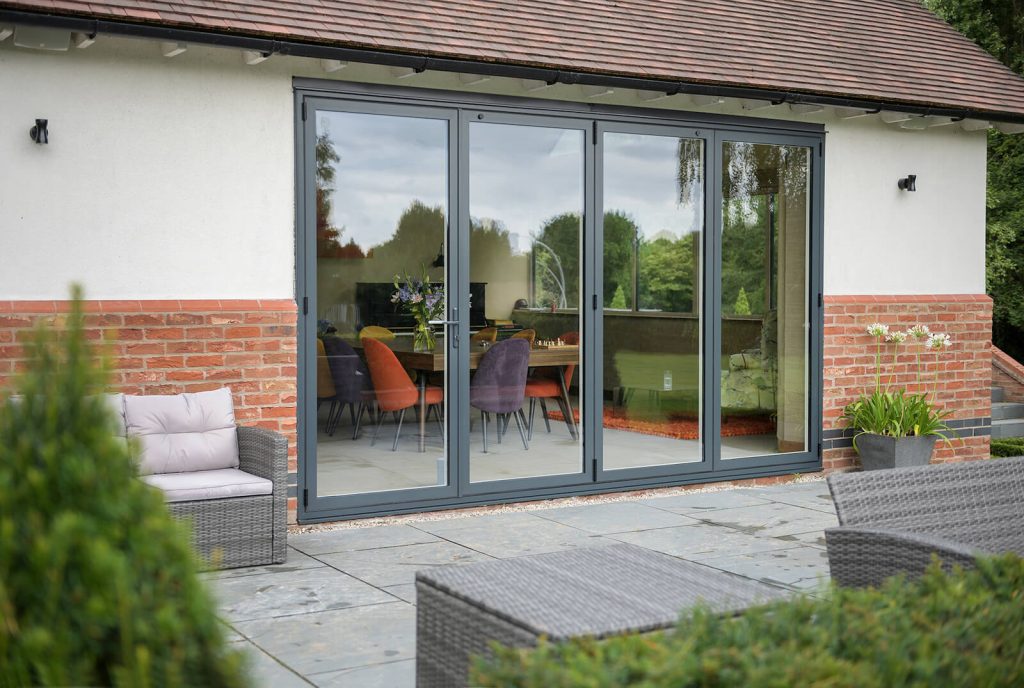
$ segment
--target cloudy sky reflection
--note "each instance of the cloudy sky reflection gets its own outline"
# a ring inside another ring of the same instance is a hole
[[[340,243],[353,239],[365,250],[389,240],[404,210],[416,199],[429,206],[447,207],[448,121],[435,119],[318,111],[317,132],[328,132],[339,156],[334,186],[332,224],[341,231]],[[474,122],[470,126],[470,158],[471,216],[500,222],[513,236],[513,248],[528,250],[530,235],[538,234],[548,219],[565,212],[583,212],[583,158],[585,131]],[[678,176],[678,138],[671,137],[610,133],[604,138],[605,209],[623,211],[632,217],[648,240],[666,232],[677,238],[701,229],[703,222],[700,194],[688,202],[680,202]]]

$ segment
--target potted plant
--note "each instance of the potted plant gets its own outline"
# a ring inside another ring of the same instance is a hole
[[[843,417],[848,426],[857,430],[852,443],[860,458],[864,470],[895,468],[929,464],[938,438],[949,443],[948,433],[953,432],[945,421],[950,412],[938,408],[929,398],[927,390],[913,393],[901,388],[893,389],[891,385],[895,372],[884,388],[881,383],[881,355],[883,341],[894,345],[893,363],[895,368],[900,345],[908,341],[918,346],[917,357],[917,380],[921,383],[921,349],[938,353],[950,347],[952,342],[948,334],[931,333],[926,325],[916,325],[905,331],[890,331],[887,325],[875,323],[867,327],[867,334],[876,339],[876,384],[873,392],[863,395],[845,407]]]
[[[433,351],[436,346],[436,340],[430,321],[441,319],[445,308],[443,287],[439,285],[430,285],[424,268],[422,279],[413,279],[407,273],[403,281],[399,275],[395,275],[394,282],[395,291],[392,296],[391,302],[401,306],[413,316],[416,322],[413,334],[413,351]]]

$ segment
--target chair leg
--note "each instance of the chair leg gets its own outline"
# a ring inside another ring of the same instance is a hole
[[[444,433],[444,429],[443,420],[441,414],[440,409],[438,405],[434,405],[431,407],[433,410],[438,424],[440,436],[443,443]]]
[[[406,411],[406,409],[402,409],[398,416],[397,426],[392,451],[397,451],[402,425]]]
[[[488,421],[487,414],[481,410],[482,427],[483,447],[483,452],[488,454],[488,444],[487,431]]]
[[[503,423],[506,419],[504,414],[496,414],[496,426],[497,442],[501,444],[503,436]]]
[[[535,397],[531,397],[529,403],[528,423],[527,424],[529,441],[532,441],[533,437],[533,426],[535,415],[535,411],[537,399]]]
[[[573,420],[571,408],[567,407],[566,402],[560,396],[556,400],[562,413],[571,438],[575,440],[574,428],[572,424]]]
[[[358,437],[362,418],[367,409],[365,402],[362,402],[359,407],[354,424],[354,428],[352,438],[355,441]]]
[[[350,419],[352,424],[355,425],[356,419],[356,408],[354,402],[349,402]]]
[[[546,406],[546,400],[542,396],[539,400],[542,412],[542,414],[545,424],[547,433],[550,433],[551,431],[550,421],[548,417],[548,410]]]
[[[338,408],[339,402],[336,400],[332,400],[329,408],[325,427],[325,431],[329,436],[333,436],[333,421],[336,411],[341,411]]]
[[[524,427],[525,421],[522,409],[520,409],[513,413],[518,430],[525,450],[529,449],[528,443]]]
[[[378,414],[378,419],[373,437],[371,440],[371,447],[375,445],[382,425],[385,417],[385,414],[382,412]]]

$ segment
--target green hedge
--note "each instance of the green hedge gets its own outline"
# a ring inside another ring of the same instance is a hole
[[[1024,438],[1002,438],[1000,439],[992,439],[990,453],[993,458],[1000,458],[1024,456]]]
[[[240,655],[228,649],[210,599],[197,576],[197,564],[184,526],[171,520],[159,492],[138,480],[124,440],[114,437],[111,414],[99,393],[104,379],[85,336],[80,303],[76,298],[75,309],[59,336],[40,329],[26,346],[30,365],[16,388],[22,398],[17,403],[0,392],[0,686],[56,685],[179,686],[213,686],[229,688],[245,684]]]
[[[748,611],[738,618],[722,619],[701,610],[683,621],[675,633],[624,636],[601,642],[586,639],[562,645],[543,642],[535,651],[499,649],[495,661],[474,665],[473,685],[534,688],[643,686],[649,688],[817,686],[863,688],[897,686],[1024,686],[1024,561],[1013,555],[980,561],[978,570],[946,575],[935,565],[919,583],[909,584],[897,577],[880,589],[834,589],[828,599],[799,598]]]

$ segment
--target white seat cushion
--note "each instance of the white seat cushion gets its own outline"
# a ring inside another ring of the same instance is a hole
[[[125,418],[128,436],[137,438],[140,446],[139,469],[141,475],[198,471],[233,468],[239,467],[237,437],[232,396],[228,388],[213,391],[175,395],[124,396]]]
[[[140,478],[148,484],[161,489],[164,493],[167,502],[175,502],[205,500],[264,495],[270,495],[274,489],[271,481],[236,469],[218,469],[203,471],[146,475]]]

